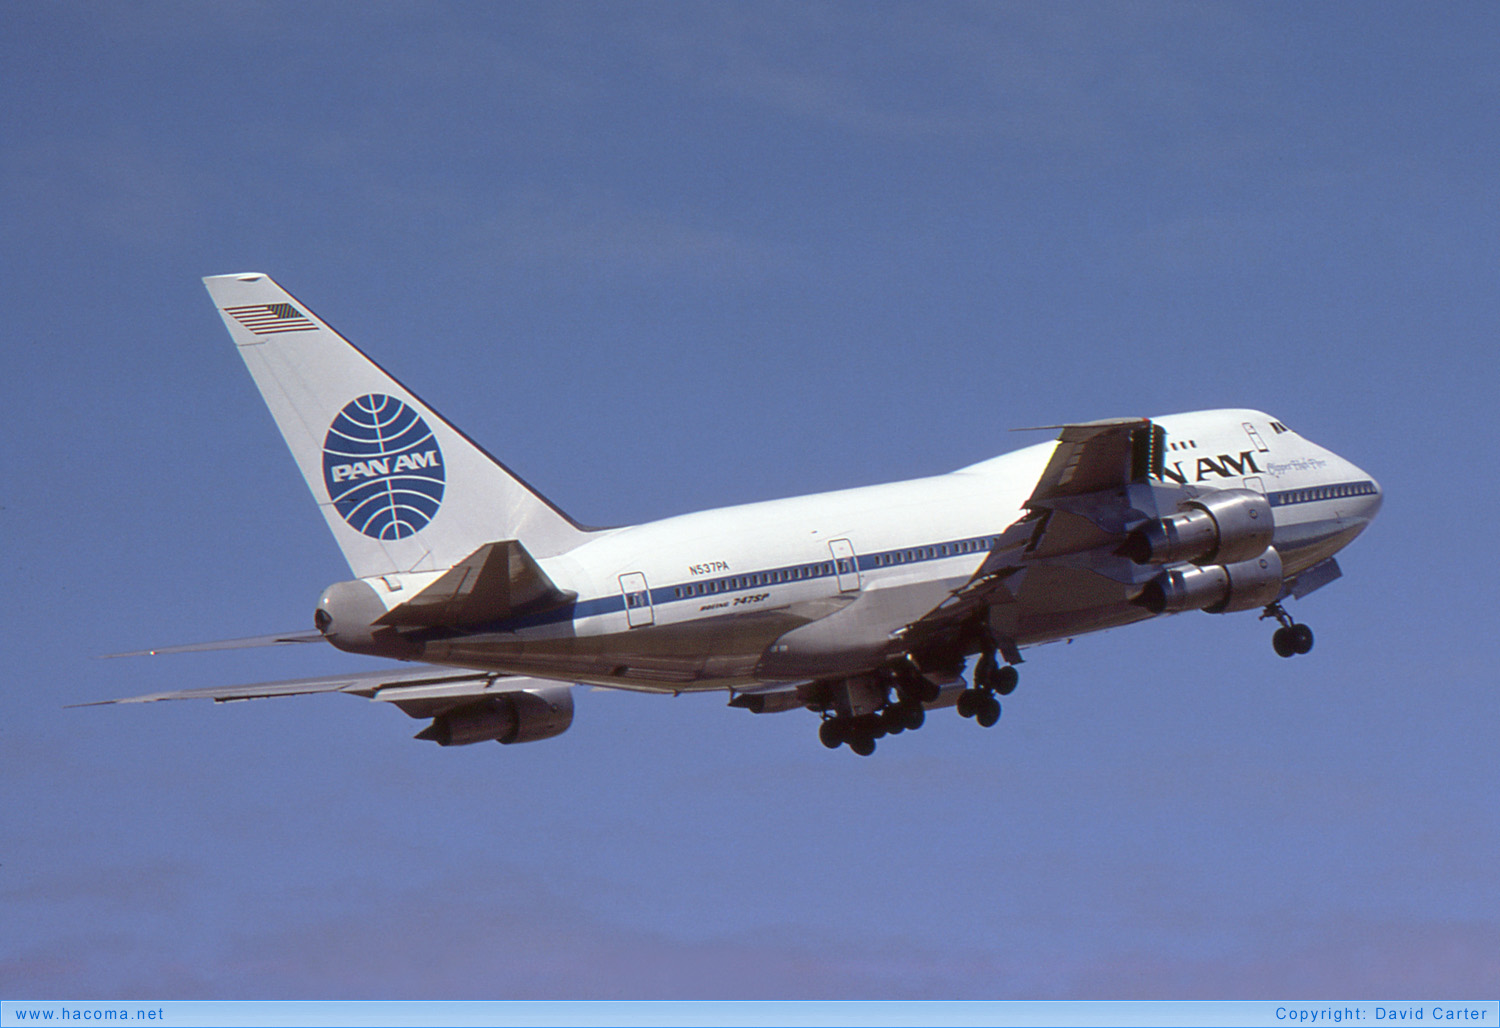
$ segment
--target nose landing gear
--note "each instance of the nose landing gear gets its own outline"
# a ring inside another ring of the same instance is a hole
[[[1280,623],[1280,627],[1273,633],[1273,647],[1278,655],[1284,658],[1310,653],[1314,644],[1314,634],[1309,626],[1295,622],[1278,601],[1274,602],[1265,608],[1262,619],[1274,617]]]

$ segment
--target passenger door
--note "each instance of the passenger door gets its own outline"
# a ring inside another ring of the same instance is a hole
[[[619,576],[629,627],[633,628],[647,626],[654,623],[654,614],[646,578],[643,573],[629,573]]]
[[[851,542],[847,539],[837,539],[829,541],[829,547],[832,554],[840,592],[857,592],[861,586],[858,568],[858,560]]]

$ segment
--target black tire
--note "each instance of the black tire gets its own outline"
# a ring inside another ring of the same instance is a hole
[[[1014,692],[1019,680],[1019,672],[1012,666],[1008,665],[997,669],[994,691],[1002,696],[1007,696]]]
[[[1312,650],[1314,643],[1314,634],[1310,627],[1304,624],[1296,624],[1290,627],[1290,640],[1295,654],[1304,655]]]
[[[905,729],[913,731],[920,729],[925,723],[926,713],[923,707],[919,704],[915,704],[906,709],[905,714],[906,718],[905,723]]]
[[[982,694],[976,689],[966,689],[960,695],[957,702],[957,710],[960,716],[967,719],[974,717],[977,711],[977,700]]]
[[[876,741],[872,738],[864,735],[860,735],[848,741],[850,748],[856,753],[862,756],[870,756],[876,751]]]
[[[989,728],[994,726],[1000,719],[1002,710],[999,700],[992,695],[983,696],[983,702],[976,716],[976,720],[982,727]]]
[[[890,705],[883,709],[879,715],[882,728],[886,733],[892,735],[899,734],[906,729],[905,716],[906,706],[904,702]]]
[[[1284,658],[1289,658],[1296,655],[1297,651],[1290,629],[1286,627],[1280,627],[1273,635],[1273,648],[1278,655]]]
[[[842,745],[845,740],[844,725],[839,719],[831,718],[822,722],[819,729],[819,739],[826,748],[835,749]]]

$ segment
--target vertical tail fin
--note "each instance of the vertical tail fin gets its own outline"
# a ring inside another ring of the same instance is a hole
[[[264,274],[253,273],[204,278],[206,286],[355,576],[450,568],[487,542],[517,539],[537,558],[564,552],[582,541],[584,530],[454,427]]]

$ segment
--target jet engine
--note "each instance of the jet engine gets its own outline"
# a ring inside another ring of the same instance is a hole
[[[573,717],[572,688],[566,684],[529,690],[502,693],[456,708],[434,718],[433,723],[414,738],[435,741],[441,746],[457,746],[493,740],[505,744],[537,741],[559,735],[570,727]]]
[[[1149,582],[1135,602],[1155,614],[1201,609],[1211,613],[1221,613],[1253,609],[1271,604],[1279,598],[1283,584],[1281,559],[1275,548],[1267,547],[1257,558],[1236,563],[1205,566],[1189,563],[1181,563],[1166,567],[1159,576]]]
[[[1186,561],[1201,564],[1229,565],[1252,560],[1270,546],[1275,526],[1269,501],[1264,494],[1252,490],[1234,489],[1217,491],[1189,501],[1179,513],[1149,522],[1131,533],[1122,552],[1136,562],[1165,564]]]

